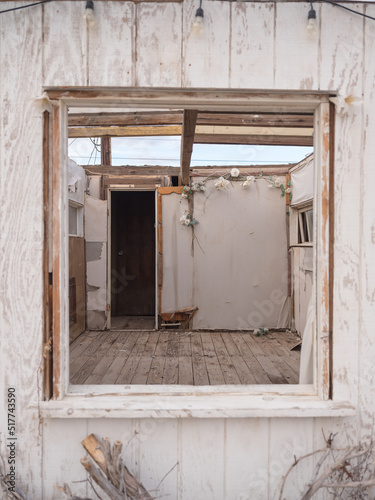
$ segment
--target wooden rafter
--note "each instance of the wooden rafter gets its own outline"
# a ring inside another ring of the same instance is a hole
[[[83,167],[88,175],[92,174],[95,175],[120,176],[125,175],[129,176],[133,175],[140,176],[148,175],[167,176],[178,176],[180,171],[179,167],[159,166],[122,166],[100,165],[84,165]]]
[[[91,127],[125,126],[148,125],[182,125],[183,111],[137,111],[139,112],[91,113],[73,113],[68,116],[69,127],[78,127],[82,126]],[[288,114],[278,113],[249,113],[227,112],[200,112],[197,119],[197,125],[224,125],[247,126],[251,125],[265,127],[292,127],[309,128],[313,127],[313,114],[299,113]]]
[[[197,110],[184,110],[183,115],[182,135],[181,142],[180,169],[181,181],[183,185],[189,184],[189,172],[192,152],[193,150],[194,139],[198,112]]]
[[[155,136],[175,136],[181,135],[182,129],[181,125],[168,125],[164,126],[137,126],[115,127],[108,126],[104,127],[69,127],[69,138],[98,137],[132,137]]]
[[[302,146],[313,146],[313,136],[295,136],[273,135],[232,135],[210,134],[197,134],[195,137],[195,143],[202,144],[233,144],[256,145],[279,145]]]
[[[104,164],[111,165],[112,161],[111,154],[111,137],[106,136],[108,137],[101,137],[101,163]]]
[[[195,135],[188,138],[196,143],[213,144],[238,144],[289,145],[298,145],[309,146],[313,145],[313,128],[283,127],[259,127],[249,126],[245,127],[233,126],[212,126],[198,125],[195,129]],[[118,127],[77,127],[69,129],[69,138],[86,137],[101,137],[105,136],[120,137],[139,137],[162,136],[178,136],[182,135],[182,125],[167,125],[165,126],[140,126]],[[187,110],[186,113],[190,114],[194,111]],[[182,144],[182,148],[186,148],[186,144]]]

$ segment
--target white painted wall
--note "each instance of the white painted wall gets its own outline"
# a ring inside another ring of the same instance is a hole
[[[199,222],[195,228],[194,253],[194,278],[193,305],[200,307],[194,319],[194,328],[205,329],[251,329],[259,327],[276,328],[279,314],[287,295],[287,250],[286,203],[278,188],[270,188],[266,179],[259,179],[252,186],[243,187],[240,182],[231,182],[229,186],[220,192],[214,185],[214,181],[206,182],[206,192],[194,194],[194,216]]]
[[[102,330],[106,327],[107,309],[107,223],[108,219],[107,214],[107,201],[85,194],[85,232],[84,232],[86,251],[87,313],[87,328],[91,330]]]
[[[205,7],[206,34],[203,40],[194,40],[189,31],[197,2],[186,0],[183,4],[151,5],[96,1],[97,29],[88,35],[81,22],[83,2],[57,1],[25,10],[0,15],[0,167],[1,221],[0,244],[1,302],[1,372],[0,422],[6,422],[5,387],[14,386],[17,392],[17,471],[20,483],[34,498],[51,500],[63,497],[53,488],[54,484],[85,478],[78,462],[83,453],[78,442],[91,432],[128,442],[127,462],[149,489],[154,488],[175,463],[180,463],[161,485],[161,493],[180,500],[276,499],[282,475],[293,460],[293,454],[300,455],[323,445],[322,430],[342,433],[344,422],[352,439],[368,437],[371,433],[375,402],[372,394],[375,352],[374,338],[375,238],[375,173],[373,169],[375,124],[375,40],[374,23],[325,4],[316,6],[319,25],[318,37],[311,41],[305,40],[305,28],[309,6],[304,2],[252,3],[208,2]],[[335,166],[335,285],[333,339],[334,395],[358,403],[358,415],[350,418],[294,418],[145,420],[141,419],[56,419],[40,421],[38,417],[38,399],[41,395],[39,370],[42,358],[42,250],[43,246],[42,175],[42,122],[40,113],[33,105],[33,99],[40,95],[44,85],[99,85],[237,88],[297,90],[303,89],[326,90],[362,97],[364,102],[336,116]],[[285,494],[288,499],[297,499],[303,483],[310,478],[313,464],[307,464],[291,481]],[[375,16],[374,4],[347,4],[352,8]],[[75,493],[85,494],[85,483],[74,485]],[[13,8],[17,2],[1,2],[1,9]]]
[[[287,268],[286,203],[278,188],[270,188],[266,179],[259,179],[250,187],[243,187],[241,182],[232,181],[226,189],[220,191],[214,186],[215,180],[205,182],[206,191],[193,194],[193,216],[199,221],[194,228],[180,224],[180,217],[189,210],[188,201],[177,194],[163,195],[163,279],[162,312],[172,312],[180,308],[198,306],[198,310],[193,320],[193,329],[235,329],[248,330],[258,327],[277,328],[280,311],[287,295]],[[285,184],[285,176],[280,178]],[[200,180],[194,178],[192,182]]]

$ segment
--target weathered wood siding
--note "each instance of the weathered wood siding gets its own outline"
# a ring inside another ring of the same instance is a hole
[[[373,167],[375,154],[375,23],[327,5],[318,5],[319,34],[314,41],[306,41],[305,34],[308,6],[304,3],[250,3],[208,2],[204,5],[206,29],[203,39],[196,41],[189,32],[197,2],[187,0],[182,4],[160,5],[135,5],[123,2],[94,2],[98,26],[89,34],[82,26],[83,2],[57,1],[25,10],[0,15],[0,93],[1,295],[1,383],[0,418],[2,433],[6,431],[5,388],[14,385],[17,396],[17,472],[19,481],[35,498],[53,500],[61,497],[52,484],[85,479],[78,461],[83,454],[79,442],[91,432],[129,442],[126,454],[127,463],[149,489],[154,488],[174,464],[179,463],[161,484],[159,495],[169,494],[171,499],[190,500],[275,499],[277,495],[283,474],[294,456],[322,446],[322,431],[343,432],[344,422],[353,439],[371,434],[375,402],[373,394],[375,347],[374,333],[375,247],[375,172]],[[335,395],[359,404],[357,417],[343,419],[311,418],[119,420],[71,419],[41,421],[38,417],[38,401],[41,395],[42,309],[43,202],[42,121],[40,112],[33,106],[33,99],[41,94],[42,85],[128,85],[183,87],[329,90],[364,98],[362,102],[349,108],[336,119],[335,244],[334,359]],[[287,487],[286,498],[297,499],[302,485],[311,476],[311,463],[302,466]],[[348,5],[375,17],[375,5]],[[74,484],[75,493],[85,495],[86,483]],[[1,2],[1,9],[12,8],[16,2]]]

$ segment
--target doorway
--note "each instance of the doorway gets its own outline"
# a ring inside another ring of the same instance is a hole
[[[111,294],[111,329],[122,330],[147,330],[155,328],[156,297],[155,260],[155,191],[111,191],[111,222],[110,226],[111,242],[111,257],[110,272]]]

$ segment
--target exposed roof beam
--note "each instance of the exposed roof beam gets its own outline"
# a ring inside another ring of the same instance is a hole
[[[146,175],[163,176],[178,176],[180,172],[179,167],[161,166],[122,166],[100,165],[84,165],[83,167],[88,175],[92,174],[95,175],[118,176],[126,175],[129,176],[133,175],[140,176]]]
[[[69,127],[85,126],[90,127],[126,126],[137,125],[182,125],[182,111],[173,111],[169,112],[159,111],[148,112],[140,111],[135,112],[118,113],[84,113],[68,114]],[[313,127],[313,123],[314,119],[312,114],[300,114],[296,113],[292,114],[257,113],[242,113],[204,112],[200,112],[197,119],[197,125],[227,125],[248,126],[246,125],[281,127]]]
[[[230,144],[234,145],[238,144],[249,145],[277,145],[300,146],[313,146],[313,136],[293,136],[271,135],[237,135],[197,134],[195,137],[195,143],[202,144]]]
[[[187,124],[190,129],[186,129],[187,134],[182,142],[181,151],[188,151],[187,146],[192,147],[194,140],[194,131],[195,133],[195,142],[199,143],[230,144],[240,144],[313,145],[313,128],[256,127],[218,126],[197,125],[195,129],[195,121]],[[101,137],[105,136],[120,137],[174,136],[178,136],[182,134],[182,126],[178,125],[168,125],[164,126],[141,126],[119,127],[95,127],[89,128],[85,127],[69,128],[69,138],[84,137]],[[197,111],[190,110],[186,110],[185,115],[192,118]]]
[[[136,111],[138,112],[114,113],[86,113],[68,114],[68,121],[69,127],[82,126],[97,126],[101,127],[112,126],[149,125],[165,125],[182,124],[182,111],[168,112],[161,112],[157,111],[153,112],[148,112]]]
[[[166,125],[164,126],[137,126],[115,127],[72,127],[68,129],[70,138],[74,138],[93,137],[91,138],[108,136],[115,137],[131,137],[154,136],[162,136],[181,135],[182,129],[182,125]]]
[[[181,180],[183,186],[189,184],[189,172],[192,152],[193,150],[194,140],[198,110],[184,110],[183,115],[182,135],[181,140],[180,170]]]

